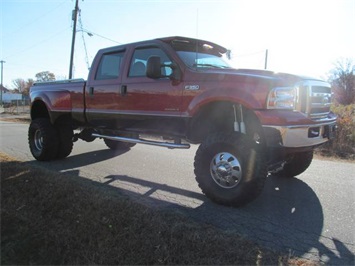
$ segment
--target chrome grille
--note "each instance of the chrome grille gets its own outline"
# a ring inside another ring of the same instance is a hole
[[[331,100],[332,98],[331,88],[329,84],[325,82],[317,81],[307,81],[300,85],[299,85],[297,109],[305,114],[313,120],[319,120],[327,118],[330,111]]]

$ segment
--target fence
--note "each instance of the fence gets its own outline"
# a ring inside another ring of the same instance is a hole
[[[30,101],[28,100],[13,100],[9,103],[4,103],[3,105],[4,111],[5,113],[16,114],[29,113],[30,111]]]

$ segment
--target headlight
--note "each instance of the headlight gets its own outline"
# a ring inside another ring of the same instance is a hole
[[[285,109],[294,110],[296,106],[297,94],[297,89],[294,87],[279,87],[271,90],[268,97],[267,106],[268,109]]]

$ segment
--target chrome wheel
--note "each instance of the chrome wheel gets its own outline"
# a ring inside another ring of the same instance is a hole
[[[194,163],[196,179],[203,193],[213,201],[219,203],[229,206],[239,207],[249,203],[257,197],[261,192],[264,185],[267,173],[266,158],[253,139],[245,134],[216,132],[209,135],[202,143],[197,150]]]
[[[210,169],[211,175],[216,184],[223,188],[227,188],[228,189],[236,187],[240,182],[242,178],[242,169],[241,165],[239,161],[235,156],[230,153],[226,152],[222,152],[215,155],[212,160],[210,165]]]
[[[43,138],[41,130],[36,130],[34,136],[34,142],[35,148],[39,151],[41,151],[43,147]]]

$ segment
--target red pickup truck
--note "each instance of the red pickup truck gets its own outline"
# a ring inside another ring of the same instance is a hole
[[[284,177],[292,177],[305,171],[312,161],[314,148],[335,136],[336,116],[330,111],[331,89],[328,83],[311,78],[259,70],[233,69],[225,59],[228,50],[212,42],[182,37],[169,37],[117,46],[100,50],[95,57],[87,81],[75,80],[37,83],[30,89],[31,105],[31,122],[28,134],[30,151],[37,160],[46,161],[65,158],[72,152],[73,142],[79,139],[89,142],[101,137],[110,149],[128,149],[137,143],[173,148],[189,148],[190,144],[200,144],[196,154],[194,164],[196,180],[205,195],[217,203],[233,206],[241,206],[255,199],[261,192],[268,173]]]

